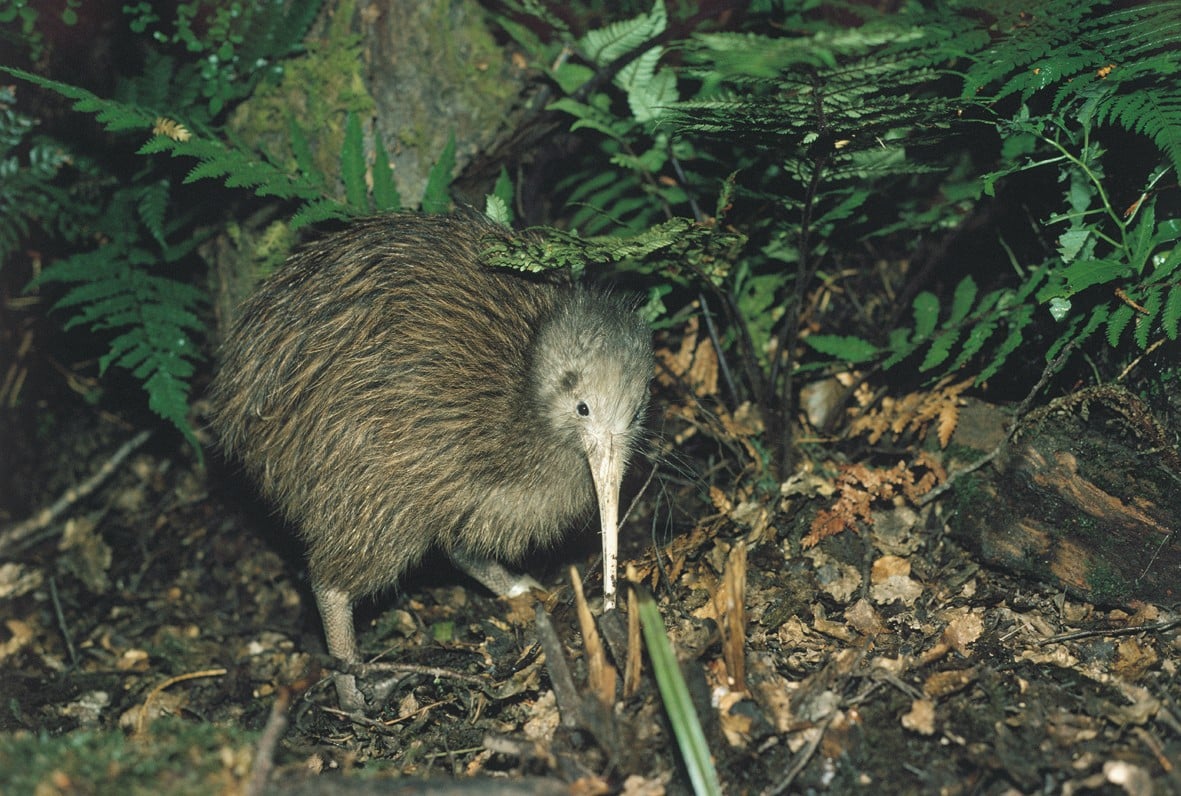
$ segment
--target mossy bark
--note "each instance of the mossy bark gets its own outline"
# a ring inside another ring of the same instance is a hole
[[[1181,460],[1175,447],[1138,397],[1118,387],[1101,386],[1067,396],[1032,414],[993,466],[957,489],[959,499],[951,523],[953,530],[988,561],[1052,582],[1080,597],[1101,604],[1120,604],[1135,599],[1168,603],[1176,599],[1177,575],[1181,568]]]
[[[283,78],[272,84],[264,84],[235,110],[229,124],[235,135],[293,171],[298,168],[292,142],[292,128],[297,125],[307,143],[315,168],[329,177],[324,191],[343,200],[340,164],[347,117],[352,112],[362,119],[369,165],[373,167],[376,136],[380,138],[393,170],[393,179],[406,210],[420,205],[430,169],[454,133],[457,171],[508,133],[522,84],[521,76],[491,34],[484,12],[474,0],[328,0],[306,41],[307,53],[284,62]],[[218,328],[223,330],[276,255],[270,244],[277,239],[295,240],[274,230],[275,213],[264,211],[242,221],[231,240],[228,235],[204,251],[215,263]]]

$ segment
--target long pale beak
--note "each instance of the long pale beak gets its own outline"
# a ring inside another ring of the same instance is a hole
[[[616,441],[612,435],[607,435],[601,444],[587,452],[597,498],[601,525],[603,576],[604,610],[614,609],[616,600],[616,577],[618,557],[618,519],[620,486],[627,450],[627,446]]]

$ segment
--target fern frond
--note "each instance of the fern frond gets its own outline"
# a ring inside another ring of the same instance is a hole
[[[56,283],[72,285],[54,308],[75,310],[67,326],[84,325],[97,332],[117,332],[99,363],[101,373],[113,365],[128,370],[144,385],[151,410],[174,425],[199,451],[199,447],[187,419],[189,382],[201,353],[193,338],[204,329],[197,311],[206,298],[203,292],[191,286],[135,267],[132,263],[144,257],[129,250],[118,240],[104,247],[55,262],[44,270],[34,284],[38,286]]]
[[[250,16],[239,37],[241,44],[236,56],[242,64],[250,65],[285,57],[301,47],[304,38],[323,4],[323,0],[290,0],[289,2],[265,4]]]
[[[34,226],[59,233],[67,241],[77,240],[84,220],[97,212],[94,202],[59,185],[59,175],[68,170],[83,180],[93,179],[96,175],[92,162],[70,151],[61,143],[35,134],[36,120],[15,110],[16,92],[13,86],[0,86],[0,266],[18,250]]]
[[[523,236],[510,242],[494,241],[483,254],[491,265],[529,272],[538,272],[559,268],[569,268],[576,276],[592,264],[641,259],[666,250],[697,245],[716,233],[688,219],[675,218],[635,235],[584,237],[550,228],[536,229],[533,236]]]
[[[456,138],[452,131],[443,150],[429,171],[427,185],[425,186],[422,207],[423,211],[427,213],[442,213],[450,209],[451,201],[448,189],[452,181],[456,163],[455,155],[456,151]]]
[[[1169,157],[1175,169],[1181,170],[1181,5],[1174,2],[1152,3],[1099,12],[1107,3],[1061,0],[1041,5],[1030,17],[1025,5],[1010,7],[997,23],[1005,33],[991,48],[973,56],[975,63],[967,71],[962,93],[964,100],[995,102],[1017,93],[1023,100],[1053,87],[1052,110],[1062,113],[1073,110],[1081,120],[1099,124],[1110,123],[1149,137]]]
[[[39,76],[21,69],[0,65],[0,70],[38,86],[51,90],[73,101],[72,107],[76,110],[90,114],[109,131],[114,132],[133,130],[151,130],[159,114],[139,106],[101,98],[85,89]]]
[[[1170,340],[1176,340],[1178,336],[1178,330],[1181,323],[1181,285],[1173,285],[1170,289],[1164,305],[1161,321],[1161,327]]]
[[[1118,346],[1121,336],[1134,316],[1134,310],[1126,304],[1122,304],[1112,311],[1108,320],[1107,329],[1107,340],[1110,346],[1114,348]]]
[[[1082,21],[1100,2],[1084,0],[1062,0],[1044,4],[1034,13],[1030,13],[1028,5],[1017,2],[998,2],[985,9],[995,20],[991,27],[997,35],[996,41],[982,51],[965,53],[975,61],[966,73],[961,96],[968,101],[976,102],[988,88],[1005,80],[1005,93],[995,92],[994,100],[1016,91],[1035,90],[1051,85],[1061,79],[1062,70],[1058,65],[1077,57],[1080,50],[1077,40]]]
[[[663,0],[657,0],[651,12],[626,20],[617,21],[605,27],[589,31],[579,42],[579,49],[587,59],[599,66],[604,66],[638,48],[649,40],[663,32],[667,25],[667,15]],[[627,84],[619,84],[625,89]]]
[[[340,159],[341,177],[345,190],[345,194],[348,204],[362,211],[367,210],[367,188],[365,180],[366,169],[363,136],[360,120],[356,113],[350,111],[347,115],[344,140]]]
[[[170,184],[165,180],[157,180],[146,187],[141,194],[137,208],[140,219],[147,230],[162,246],[166,246],[164,225],[165,215],[170,193]]]
[[[1121,86],[1122,92],[1108,91],[1084,104],[1084,110],[1092,113],[1096,124],[1110,123],[1117,124],[1127,130],[1147,136],[1168,156],[1176,172],[1181,174],[1181,82],[1175,79],[1166,84],[1162,78],[1155,85],[1133,84]]]

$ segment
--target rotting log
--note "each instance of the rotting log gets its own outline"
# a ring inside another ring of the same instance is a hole
[[[1141,600],[1157,603],[1175,601],[1181,578],[1181,458],[1170,438],[1138,397],[1116,386],[1100,386],[1066,396],[1030,414],[993,463],[957,485],[950,525],[957,538],[975,550],[984,561],[1049,581],[1088,601],[1109,605]]]

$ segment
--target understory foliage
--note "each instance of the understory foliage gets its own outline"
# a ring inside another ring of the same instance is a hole
[[[145,387],[149,407],[198,446],[187,419],[190,381],[201,354],[200,338],[205,328],[197,313],[207,299],[205,290],[194,286],[186,268],[201,238],[196,207],[175,207],[171,174],[164,163],[148,161],[131,174],[112,172],[73,152],[69,141],[53,141],[41,136],[32,139],[26,162],[7,160],[13,178],[0,186],[0,205],[21,208],[0,224],[0,253],[7,259],[33,225],[47,233],[60,232],[78,251],[46,265],[29,288],[59,284],[65,288],[54,308],[71,313],[65,327],[84,326],[108,340],[108,352],[99,359],[100,374],[113,365],[127,370]],[[276,73],[280,59],[298,49],[320,0],[272,1],[258,4],[231,4],[212,10],[200,2],[180,3],[170,24],[163,27],[150,2],[125,6],[130,28],[143,37],[142,72],[116,81],[116,98],[104,100],[87,91],[8,66],[0,66],[9,75],[62,93],[112,132],[135,130],[149,139],[140,152],[160,151],[159,139],[177,144],[218,134],[225,107],[249,95],[256,85]],[[66,163],[82,174],[63,174]],[[35,50],[40,42],[31,34],[26,38]],[[21,16],[24,24],[35,25],[36,17]]]
[[[572,222],[588,229],[629,231],[677,214],[744,233],[750,244],[704,273],[693,259],[664,266],[665,289],[687,287],[692,310],[724,318],[716,340],[731,361],[731,395],[756,402],[766,422],[770,466],[788,464],[794,376],[808,369],[908,365],[932,383],[961,373],[982,385],[1021,354],[1051,360],[1101,331],[1117,355],[1142,352],[1154,336],[1176,340],[1181,309],[1176,182],[1181,160],[1181,7],[1171,2],[1118,7],[1111,3],[1064,0],[1035,6],[999,0],[916,6],[881,15],[863,5],[813,4],[794,12],[773,4],[752,7],[740,30],[699,30],[684,40],[668,41],[669,19],[661,1],[648,12],[575,38],[557,20],[529,7],[554,27],[548,42],[510,20],[504,25],[535,58],[565,94],[550,107],[574,117],[572,128],[598,138],[599,151],[568,184]],[[808,309],[840,283],[842,270],[868,266],[879,248],[911,257],[936,237],[952,241],[1011,183],[1040,170],[1059,183],[1061,198],[1027,206],[1040,240],[1016,251],[998,230],[992,266],[944,276],[957,251],[933,263],[925,278],[948,288],[919,283],[904,294],[909,314],[855,306],[852,329],[818,331]],[[1119,207],[1104,141],[1144,152],[1133,200]],[[800,338],[819,355],[800,360]],[[577,57],[563,60],[560,46]]]
[[[1093,340],[1107,341],[1115,357],[1136,355],[1156,339],[1176,340],[1181,313],[1176,183],[1181,165],[1181,10],[1176,3],[1116,4],[1059,0],[1033,7],[1008,0],[966,1],[880,13],[858,4],[760,2],[719,22],[705,10],[654,3],[583,31],[534,0],[519,0],[496,17],[553,91],[548,106],[583,143],[554,191],[565,204],[564,228],[533,247],[496,253],[500,264],[531,267],[614,261],[621,276],[648,289],[647,317],[661,328],[698,316],[718,351],[719,401],[756,406],[766,431],[754,453],[772,473],[790,467],[792,402],[799,375],[813,370],[909,366],[924,379],[983,384],[1015,363],[1053,359]],[[207,179],[275,201],[293,228],[329,218],[402,207],[381,143],[366,157],[368,118],[347,112],[337,174],[315,165],[303,120],[287,121],[293,162],[244,145],[226,130],[226,113],[258,87],[281,77],[284,59],[296,53],[323,0],[275,0],[254,4],[193,0],[162,21],[147,2],[126,5],[128,24],[142,39],[142,72],[120,81],[110,97],[13,68],[6,73],[61,94],[144,157],[144,168],[97,200],[63,186],[62,170],[110,178],[60,142],[41,140],[7,95],[0,98],[0,208],[1,254],[11,254],[33,225],[78,242],[104,241],[48,266],[38,284],[62,283],[72,322],[110,337],[103,365],[125,367],[146,385],[153,408],[182,429],[205,297],[174,270],[191,254],[200,222],[183,196],[186,184]],[[958,269],[957,235],[1019,185],[1038,183],[1058,187],[1023,201],[1034,240],[1011,244],[1006,228],[994,232],[989,260]],[[844,299],[880,258],[919,258],[914,282],[864,307]],[[454,141],[439,157],[422,208],[446,209],[454,162]],[[814,308],[830,299],[843,306],[848,328],[820,328]],[[489,201],[490,213],[507,222],[513,187],[503,178]],[[31,45],[34,30],[11,2],[0,2],[0,21],[18,24]],[[1128,168],[1111,165],[1128,148],[1140,154]],[[180,181],[169,178],[176,162],[188,169]]]

